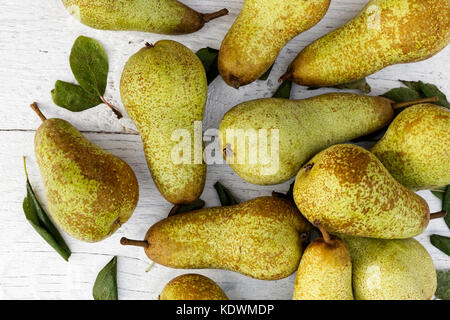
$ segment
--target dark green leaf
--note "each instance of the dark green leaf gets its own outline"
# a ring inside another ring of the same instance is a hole
[[[365,93],[369,93],[371,92],[371,88],[367,82],[365,78],[358,80],[334,86],[330,86],[329,88],[343,89],[355,89],[361,91]],[[308,87],[307,90],[316,90],[324,87]]]
[[[422,96],[416,91],[409,88],[401,87],[399,88],[392,89],[382,95],[382,97],[383,97],[387,98],[396,102],[403,102],[417,100],[422,98]]]
[[[437,270],[437,289],[435,293],[435,296],[440,299],[445,300],[450,300],[450,270],[445,270],[447,271],[441,270]]]
[[[433,97],[437,96],[439,99],[439,101],[434,103],[436,104],[450,109],[450,104],[447,99],[446,97],[435,85],[431,84],[424,84],[423,82],[419,81],[419,85],[422,92],[425,96],[426,97]]]
[[[207,81],[208,85],[219,75],[218,66],[218,58],[219,50],[208,47],[199,50],[196,54],[199,58],[204,66],[207,77]]]
[[[274,65],[273,63],[270,67],[270,68],[258,79],[263,81],[267,80],[271,72]]]
[[[93,289],[93,296],[95,300],[118,300],[117,277],[117,257],[115,256],[99,273],[96,279]]]
[[[436,235],[434,234],[430,236],[430,240],[433,245],[440,250],[450,256],[450,238],[439,235]]]
[[[447,186],[445,194],[443,198],[443,200],[442,209],[447,212],[447,214],[444,218],[444,220],[449,228],[450,230],[450,186]]]
[[[446,190],[446,188],[441,188],[439,189],[431,190],[431,193],[441,200],[442,201],[443,201]]]
[[[54,226],[39,202],[32,188],[27,176],[26,188],[27,190],[27,196],[23,202],[23,208],[26,218],[37,232],[41,235],[48,244],[53,248],[68,262],[71,252],[58,230]],[[25,158],[24,160],[24,166],[25,164]],[[25,171],[26,173],[26,166]]]
[[[419,93],[421,93],[420,85],[418,81],[412,81],[398,80],[402,83],[409,88]]]
[[[285,80],[279,87],[272,97],[277,98],[279,98],[290,99],[292,86],[292,81],[290,80]]]
[[[104,95],[106,89],[108,72],[109,68],[107,54],[99,42],[91,38],[83,36],[79,36],[75,42],[72,48],[70,56],[70,65],[75,78],[83,89],[92,95],[96,95],[100,97]]]
[[[238,204],[238,202],[231,192],[226,188],[219,182],[214,183],[214,187],[216,190],[220,200],[222,206],[229,206],[233,205]]]
[[[173,216],[179,214],[188,212],[200,209],[204,207],[205,206],[205,202],[202,200],[201,199],[197,199],[197,200],[189,204],[183,205],[177,205],[173,207],[168,216]]]
[[[96,106],[102,103],[102,102],[99,96],[93,96],[85,91],[82,87],[77,85],[57,80],[55,84],[55,89],[51,92],[54,103],[59,106],[74,112],[79,112]]]

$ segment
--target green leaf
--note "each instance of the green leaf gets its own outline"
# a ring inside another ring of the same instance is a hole
[[[439,99],[439,101],[434,103],[436,104],[446,108],[450,108],[450,104],[447,99],[446,97],[435,85],[431,84],[424,84],[423,82],[419,81],[419,85],[422,92],[425,96],[426,97],[433,97],[437,96]]]
[[[70,56],[70,65],[75,78],[83,89],[92,95],[96,95],[100,97],[104,95],[106,89],[109,66],[107,54],[99,42],[91,38],[83,36],[79,36],[75,42],[72,48]]]
[[[434,195],[442,201],[443,201],[446,190],[446,188],[442,188],[438,189],[430,190],[433,195]]]
[[[204,66],[207,78],[207,81],[208,85],[219,75],[218,66],[218,58],[219,50],[208,47],[204,48],[203,48],[196,52],[196,54],[199,58]]]
[[[446,223],[450,230],[450,186],[447,186],[445,194],[443,198],[442,209],[447,212],[447,214],[444,218],[445,223]]]
[[[26,170],[25,157],[24,159],[24,165],[27,178],[26,186],[27,194],[23,202],[23,210],[26,218],[33,227],[49,245],[53,248],[68,262],[71,252],[58,230],[54,226],[39,202],[30,184]]]
[[[355,89],[361,91],[365,93],[369,93],[371,92],[371,88],[369,84],[367,82],[365,78],[363,78],[358,80],[350,82],[328,87],[328,88],[345,89]],[[307,90],[316,90],[324,87],[308,87]]]
[[[290,80],[285,80],[279,87],[272,97],[277,98],[279,98],[290,99],[292,86],[292,81]]]
[[[401,87],[399,88],[392,89],[382,95],[382,97],[383,97],[387,98],[396,102],[403,102],[417,100],[422,98],[421,94],[414,90],[409,88]]]
[[[435,293],[435,296],[440,299],[445,300],[450,300],[450,270],[445,270],[447,271],[441,270],[437,270],[437,289]]]
[[[55,84],[55,89],[51,92],[54,103],[59,106],[74,112],[78,112],[86,110],[96,106],[102,103],[102,101],[99,96],[94,96],[88,93],[80,86],[58,80]]]
[[[222,206],[229,206],[234,205],[239,203],[230,191],[219,182],[214,183],[214,188],[215,188]]]
[[[173,216],[179,214],[188,212],[200,209],[204,207],[205,206],[205,202],[203,200],[199,199],[197,199],[197,200],[189,204],[181,205],[177,205],[172,208],[168,216]]]
[[[274,65],[273,63],[270,67],[270,68],[258,79],[263,81],[267,80],[271,72]]]
[[[443,236],[434,234],[430,236],[430,240],[433,245],[440,250],[450,256],[450,238]]]
[[[117,277],[117,257],[115,256],[99,273],[96,279],[93,289],[93,296],[95,300],[118,300]]]

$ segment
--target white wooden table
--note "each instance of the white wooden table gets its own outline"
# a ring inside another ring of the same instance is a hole
[[[139,239],[143,237],[148,227],[167,215],[171,207],[156,190],[146,165],[140,139],[133,124],[127,116],[118,121],[106,106],[101,106],[78,114],[69,112],[54,105],[50,93],[56,80],[74,81],[67,59],[74,40],[80,35],[90,36],[100,41],[107,51],[110,62],[110,73],[106,97],[126,114],[120,100],[119,83],[122,69],[127,59],[146,43],[166,38],[177,40],[195,51],[206,46],[217,48],[240,10],[243,0],[183,0],[186,4],[205,13],[228,7],[230,15],[211,22],[195,34],[179,36],[167,36],[136,32],[115,32],[90,29],[70,17],[59,0],[36,1],[32,0],[3,0],[0,4],[0,242],[0,299],[92,299],[92,286],[98,272],[114,255],[118,256],[118,282],[120,299],[155,299],[168,281],[174,277],[193,270],[176,270],[157,265],[146,273],[150,263],[141,248],[121,247],[118,240],[123,236]],[[31,183],[40,198],[44,202],[43,187],[33,152],[34,132],[41,122],[28,106],[33,101],[38,101],[42,110],[48,117],[59,117],[69,121],[95,143],[128,162],[136,172],[140,186],[140,202],[132,218],[113,236],[99,243],[90,244],[77,241],[63,234],[72,252],[69,264],[47,245],[26,221],[22,209],[22,202],[25,195],[25,178],[22,166],[22,155],[27,156]],[[277,80],[299,51],[313,40],[341,25],[359,12],[367,0],[333,0],[327,15],[319,24],[290,42],[281,53],[267,82],[258,81],[239,90],[231,89],[219,77],[210,86],[204,129],[217,128],[224,113],[236,104],[250,99],[270,96],[278,86]],[[450,46],[439,54],[424,62],[390,67],[367,78],[375,96],[400,85],[397,79],[420,80],[438,85],[446,94],[450,95],[448,76],[450,61]],[[252,279],[232,272],[217,270],[195,270],[218,282],[231,299],[291,299],[295,275],[282,280],[270,282]],[[289,182],[273,187],[259,187],[244,182],[226,165],[209,166],[206,187],[202,197],[209,207],[220,204],[212,185],[218,180],[230,188],[242,200],[270,194],[273,189],[284,193],[288,188]],[[450,269],[450,258],[429,244],[429,233],[450,234],[443,220],[431,222],[426,232],[418,237],[433,257],[436,267],[440,269]],[[293,86],[293,98],[304,98],[326,92],[331,89],[307,91],[303,87]],[[432,211],[439,211],[442,203],[426,190],[420,193],[429,203]]]

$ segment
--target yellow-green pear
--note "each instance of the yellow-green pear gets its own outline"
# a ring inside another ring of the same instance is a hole
[[[436,273],[434,265],[431,257],[427,251],[419,242],[414,239],[388,240],[376,239],[348,236],[341,236],[350,249],[353,269],[353,289],[355,300],[428,300],[432,298],[436,290],[437,284]]]
[[[330,0],[245,0],[242,10],[223,41],[219,53],[218,64],[220,73],[227,84],[236,88],[250,83],[256,80],[270,68],[283,47],[294,37],[312,27],[319,22],[328,10]]]
[[[74,17],[82,23],[96,29],[115,30],[129,30],[149,32],[163,34],[185,34],[194,32],[202,28],[204,24],[215,18],[225,15],[229,12],[225,8],[217,12],[205,14],[197,12],[180,2],[175,0],[66,0],[62,0],[64,5]]]
[[[290,79],[299,84],[313,87],[332,86],[358,80],[376,72],[390,65],[420,61],[431,57],[447,46],[450,41],[450,1],[446,0],[371,0],[357,16],[341,27],[317,40],[301,51],[281,79]]]
[[[400,239],[413,237],[422,233],[428,225],[430,218],[430,212],[427,202],[419,196],[396,181],[373,154],[359,146],[342,144],[330,147],[319,153],[306,163],[296,177],[293,193],[295,202],[302,213],[309,221],[319,220],[327,231],[351,235],[387,239]]]
[[[304,253],[300,262],[296,277],[293,298],[295,300],[353,300],[352,283],[352,265],[349,251],[345,243],[339,238],[335,236],[330,236],[317,220],[314,224],[319,227],[323,237],[315,240],[309,244]]]
[[[201,194],[204,187],[206,175],[206,166],[203,161],[203,150],[201,126],[207,97],[207,82],[204,68],[198,57],[189,49],[180,43],[169,40],[161,40],[154,45],[148,45],[130,58],[123,69],[120,88],[122,100],[127,112],[137,127],[142,140],[148,165],[154,181],[161,194],[170,202],[174,204],[185,204],[195,201]]]
[[[212,280],[208,277],[197,274],[185,274],[172,279],[164,288],[159,297],[159,300],[228,300],[228,298],[221,288]]]
[[[31,106],[38,114],[43,122],[36,132],[35,139],[35,153],[45,187],[46,201],[50,214],[57,224],[67,233],[74,238],[88,242],[96,242],[104,239],[112,234],[131,217],[137,205],[139,194],[138,183],[134,172],[124,161],[100,148],[86,139],[83,135],[68,122],[57,118],[47,119],[39,110],[36,103]]]
[[[134,245],[144,247],[146,255],[154,262],[171,268],[194,269],[209,268],[231,270],[255,278],[265,280],[277,280],[287,277],[296,271],[302,254],[302,245],[306,234],[310,229],[310,225],[301,215],[292,203],[286,199],[275,197],[261,197],[233,206],[208,208],[169,217],[155,224],[148,231],[143,242],[121,238],[122,245]]]
[[[399,114],[390,125],[384,137],[373,147],[372,151],[396,180],[408,188],[415,190],[439,188],[450,184],[450,109],[430,104],[420,104],[406,109]]]

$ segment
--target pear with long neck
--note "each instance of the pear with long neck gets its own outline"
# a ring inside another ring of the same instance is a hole
[[[61,0],[72,15],[82,23],[96,29],[115,30],[127,30],[140,31],[163,34],[186,34],[194,32],[202,28],[205,24],[211,20],[227,14],[229,10],[223,9],[216,12],[206,14],[200,13],[192,9],[180,2],[175,0],[128,0],[124,1],[110,0]]]
[[[45,187],[46,201],[51,216],[62,229],[74,238],[88,242],[97,242],[111,235],[130,218],[137,205],[139,194],[138,183],[134,172],[124,161],[100,148],[86,139],[82,134],[69,123],[61,119],[47,119],[38,108],[36,103],[31,106],[36,111],[43,122],[36,132],[35,139],[35,153]]]
[[[265,280],[277,280],[287,277],[296,271],[302,254],[305,235],[310,229],[310,225],[301,215],[292,203],[288,200],[276,197],[261,197],[234,206],[210,208],[179,214],[165,219],[155,224],[148,230],[144,241],[139,241],[122,238],[121,243],[125,245],[143,246],[148,257],[155,262],[171,268],[194,269],[204,268],[223,269],[237,272],[255,278]]]
[[[312,87],[332,86],[357,80],[363,78],[391,65],[421,61],[434,55],[446,47],[450,41],[450,1],[446,0],[371,0],[357,16],[341,27],[317,40],[302,50],[289,67],[282,79],[290,79],[299,84]]]

